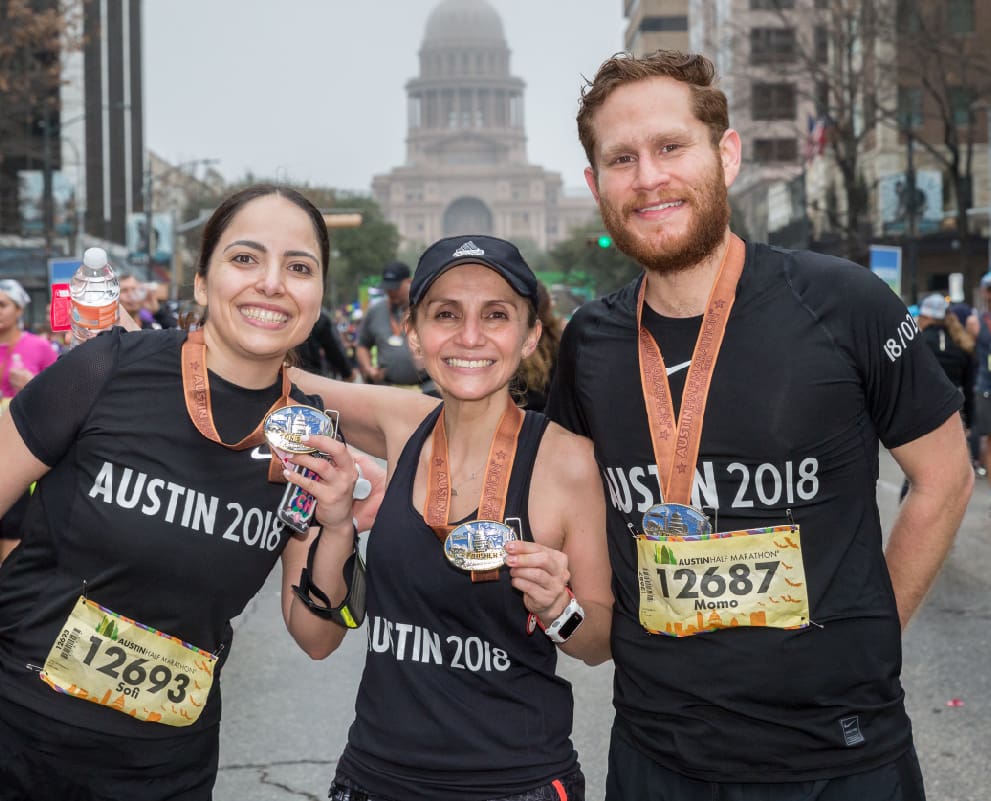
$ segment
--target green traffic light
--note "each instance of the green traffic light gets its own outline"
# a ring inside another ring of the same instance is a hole
[[[611,237],[607,235],[601,235],[598,239],[598,243],[599,247],[604,249],[611,247],[612,243]]]

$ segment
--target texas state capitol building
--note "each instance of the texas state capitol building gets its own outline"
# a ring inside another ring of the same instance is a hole
[[[569,235],[571,229],[599,218],[588,189],[564,196],[561,175],[527,162],[523,80],[510,74],[510,55],[499,14],[486,0],[444,0],[430,13],[419,53],[420,74],[407,82],[408,123],[406,164],[373,178],[372,191],[387,219],[396,225],[405,243],[424,246],[439,238],[464,233],[491,234],[521,244],[527,240],[546,250]]]

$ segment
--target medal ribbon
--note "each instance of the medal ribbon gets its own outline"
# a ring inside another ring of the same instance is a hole
[[[507,406],[501,417],[491,443],[487,459],[478,509],[478,519],[503,521],[509,482],[516,453],[519,436],[524,420],[524,412],[516,406],[511,397],[507,396]],[[429,466],[425,507],[425,521],[442,542],[455,527],[448,523],[451,494],[447,439],[442,408],[432,433],[432,453]],[[472,582],[497,580],[499,569],[483,571],[472,571]]]
[[[190,419],[201,435],[226,448],[240,451],[266,442],[263,430],[264,418],[274,410],[290,404],[289,396],[291,385],[286,368],[282,368],[282,394],[258,423],[253,431],[236,443],[230,444],[223,442],[213,422],[212,407],[206,364],[206,348],[202,328],[189,333],[181,351],[182,379],[186,408]],[[284,483],[282,473],[283,465],[273,451],[268,473],[268,481]]]
[[[655,458],[659,473],[664,502],[689,504],[701,437],[704,412],[712,376],[745,259],[745,246],[742,240],[732,233],[723,260],[707,301],[701,327],[686,378],[679,415],[676,422],[665,364],[656,341],[642,324],[642,315],[647,279],[642,281],[637,300],[638,348],[641,381]]]

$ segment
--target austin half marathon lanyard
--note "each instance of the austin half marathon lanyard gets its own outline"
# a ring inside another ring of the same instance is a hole
[[[286,483],[286,489],[277,511],[278,518],[299,536],[306,536],[316,507],[316,499],[299,486],[284,479],[282,455],[272,441],[286,443],[287,426],[295,422],[302,425],[301,433],[337,435],[337,414],[331,416],[311,407],[296,403],[289,398],[291,386],[287,370],[283,366],[281,394],[252,432],[233,445],[222,442],[213,420],[208,376],[206,370],[206,349],[202,329],[189,333],[182,349],[182,374],[186,407],[190,418],[201,435],[214,442],[232,450],[243,450],[268,442],[271,454],[268,470],[268,480],[273,483]],[[308,478],[320,480],[317,474],[294,463],[290,468]],[[294,447],[284,449],[292,453],[312,453],[314,449],[296,442]]]
[[[637,300],[638,348],[641,382],[663,501],[643,514],[643,531],[637,538],[641,625],[651,633],[684,636],[736,626],[803,627],[809,623],[809,608],[798,525],[714,533],[704,513],[690,506],[707,396],[745,259],[745,245],[732,234],[709,297],[686,380],[677,422],[665,365],[657,343],[641,322],[647,281],[642,281]]]
[[[484,474],[477,519],[457,526],[448,523],[451,494],[447,439],[442,408],[432,432],[432,452],[429,465],[424,520],[444,543],[444,555],[455,566],[470,573],[473,582],[498,580],[500,567],[505,559],[505,542],[522,537],[521,522],[515,518],[502,522],[505,511],[508,487],[524,417],[521,411],[507,395],[507,406],[501,417],[491,443]],[[519,525],[519,530],[514,530],[511,524]]]
[[[192,422],[202,436],[228,449],[240,451],[260,445],[266,442],[262,421],[272,412],[291,403],[289,397],[291,385],[286,368],[281,368],[282,378],[281,396],[269,409],[252,432],[234,444],[223,443],[213,421],[211,398],[206,363],[206,348],[202,328],[189,333],[181,351],[182,379],[186,408]],[[284,483],[282,474],[283,465],[273,451],[268,471],[269,482]]]

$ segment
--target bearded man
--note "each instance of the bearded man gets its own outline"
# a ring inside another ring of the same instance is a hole
[[[642,59],[623,55],[606,60],[582,94],[577,127],[589,161],[585,176],[614,242],[644,268],[638,278],[615,293],[580,308],[565,330],[547,412],[554,421],[593,439],[609,497],[608,535],[616,598],[612,632],[616,715],[610,746],[606,801],[639,801],[921,799],[925,796],[900,680],[901,633],[935,578],[964,512],[974,482],[960,417],[961,395],[946,379],[901,300],[867,269],[841,259],[743,241],[730,232],[728,190],[741,168],[742,139],[728,124],[727,103],[708,58],[661,50]],[[876,503],[879,443],[888,448],[912,483],[884,550]]]

